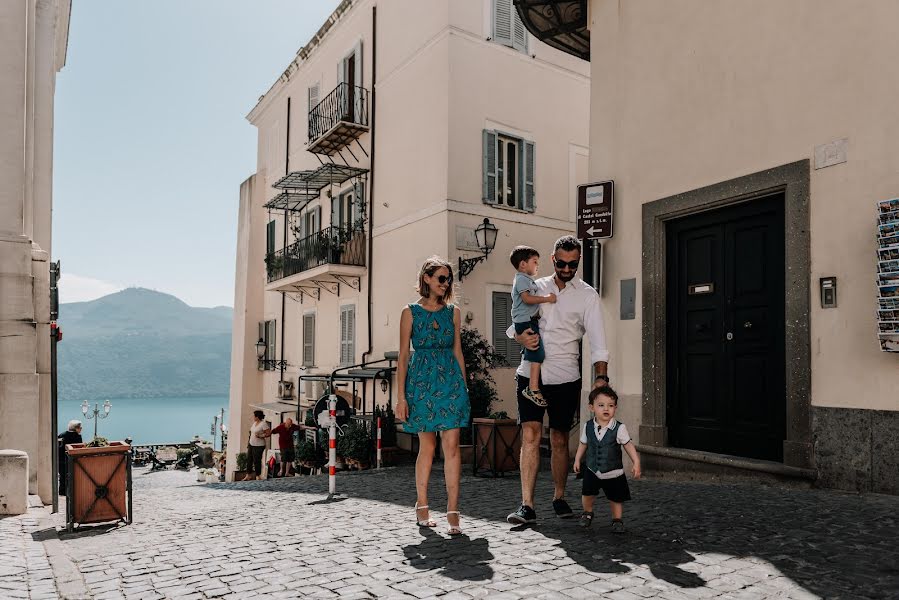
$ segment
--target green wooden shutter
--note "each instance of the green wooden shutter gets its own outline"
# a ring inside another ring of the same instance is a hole
[[[493,337],[493,344],[497,352],[505,358],[509,366],[517,366],[520,362],[521,346],[513,339],[508,338],[506,334],[508,327],[512,325],[511,314],[511,294],[502,292],[492,292],[493,325],[492,329]]]
[[[513,35],[512,26],[512,15],[515,11],[511,0],[493,0],[493,40],[499,43],[509,46],[513,45],[512,39]]]
[[[266,230],[266,254],[273,254],[275,250],[275,228],[276,224],[274,220],[268,222]]]
[[[315,322],[315,313],[311,313],[303,315],[303,365],[309,367],[314,365]]]
[[[497,194],[497,137],[495,132],[490,130],[483,130],[483,152],[482,156],[483,160],[483,202],[487,204],[496,204]]]
[[[522,196],[522,208],[527,211],[531,212],[535,212],[535,187],[534,183],[535,173],[535,146],[534,142],[524,140],[521,145],[523,147],[520,153],[521,159],[520,177],[521,183],[520,188]]]

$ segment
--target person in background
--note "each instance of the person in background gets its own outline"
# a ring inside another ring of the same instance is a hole
[[[72,420],[68,422],[67,430],[58,436],[58,461],[59,483],[59,495],[63,496],[67,495],[67,475],[68,467],[66,449],[67,444],[83,443],[81,434],[82,428],[82,422],[78,420]]]
[[[289,475],[293,475],[293,464],[295,460],[294,440],[293,433],[301,431],[299,426],[293,422],[292,418],[288,417],[283,422],[270,431],[278,435],[278,442],[280,451],[281,465],[279,477],[285,477]]]
[[[242,481],[247,481],[254,480],[261,477],[263,456],[266,446],[266,442],[265,438],[271,435],[271,429],[269,425],[264,419],[264,413],[260,409],[253,412],[254,420],[250,427],[248,445],[248,463],[249,471]]]

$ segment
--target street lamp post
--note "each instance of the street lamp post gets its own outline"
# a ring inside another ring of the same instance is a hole
[[[468,259],[463,259],[460,255],[459,260],[459,280],[460,282],[473,271],[475,265],[482,261],[486,260],[495,247],[498,232],[498,228],[494,225],[485,217],[483,221],[475,230],[475,235],[478,248],[485,254]]]
[[[103,403],[102,414],[98,404],[95,403],[94,409],[90,411],[88,401],[84,400],[81,406],[82,412],[86,420],[94,420],[95,427],[94,428],[94,440],[97,436],[97,423],[99,419],[104,419],[108,417],[111,409],[111,405],[108,399]]]

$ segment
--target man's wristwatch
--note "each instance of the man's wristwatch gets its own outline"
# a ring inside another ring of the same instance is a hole
[[[606,375],[596,375],[594,381],[600,380],[600,379],[604,380],[607,385],[610,381],[610,378]]]

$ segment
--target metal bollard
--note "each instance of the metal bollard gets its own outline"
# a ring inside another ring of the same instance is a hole
[[[336,415],[337,397],[334,393],[329,396],[329,416],[330,422],[328,432],[329,430],[329,495],[333,497],[336,493],[336,439],[337,435],[336,430]]]
[[[382,430],[381,417],[377,417],[377,432],[376,455],[376,468],[380,469],[382,461]]]

